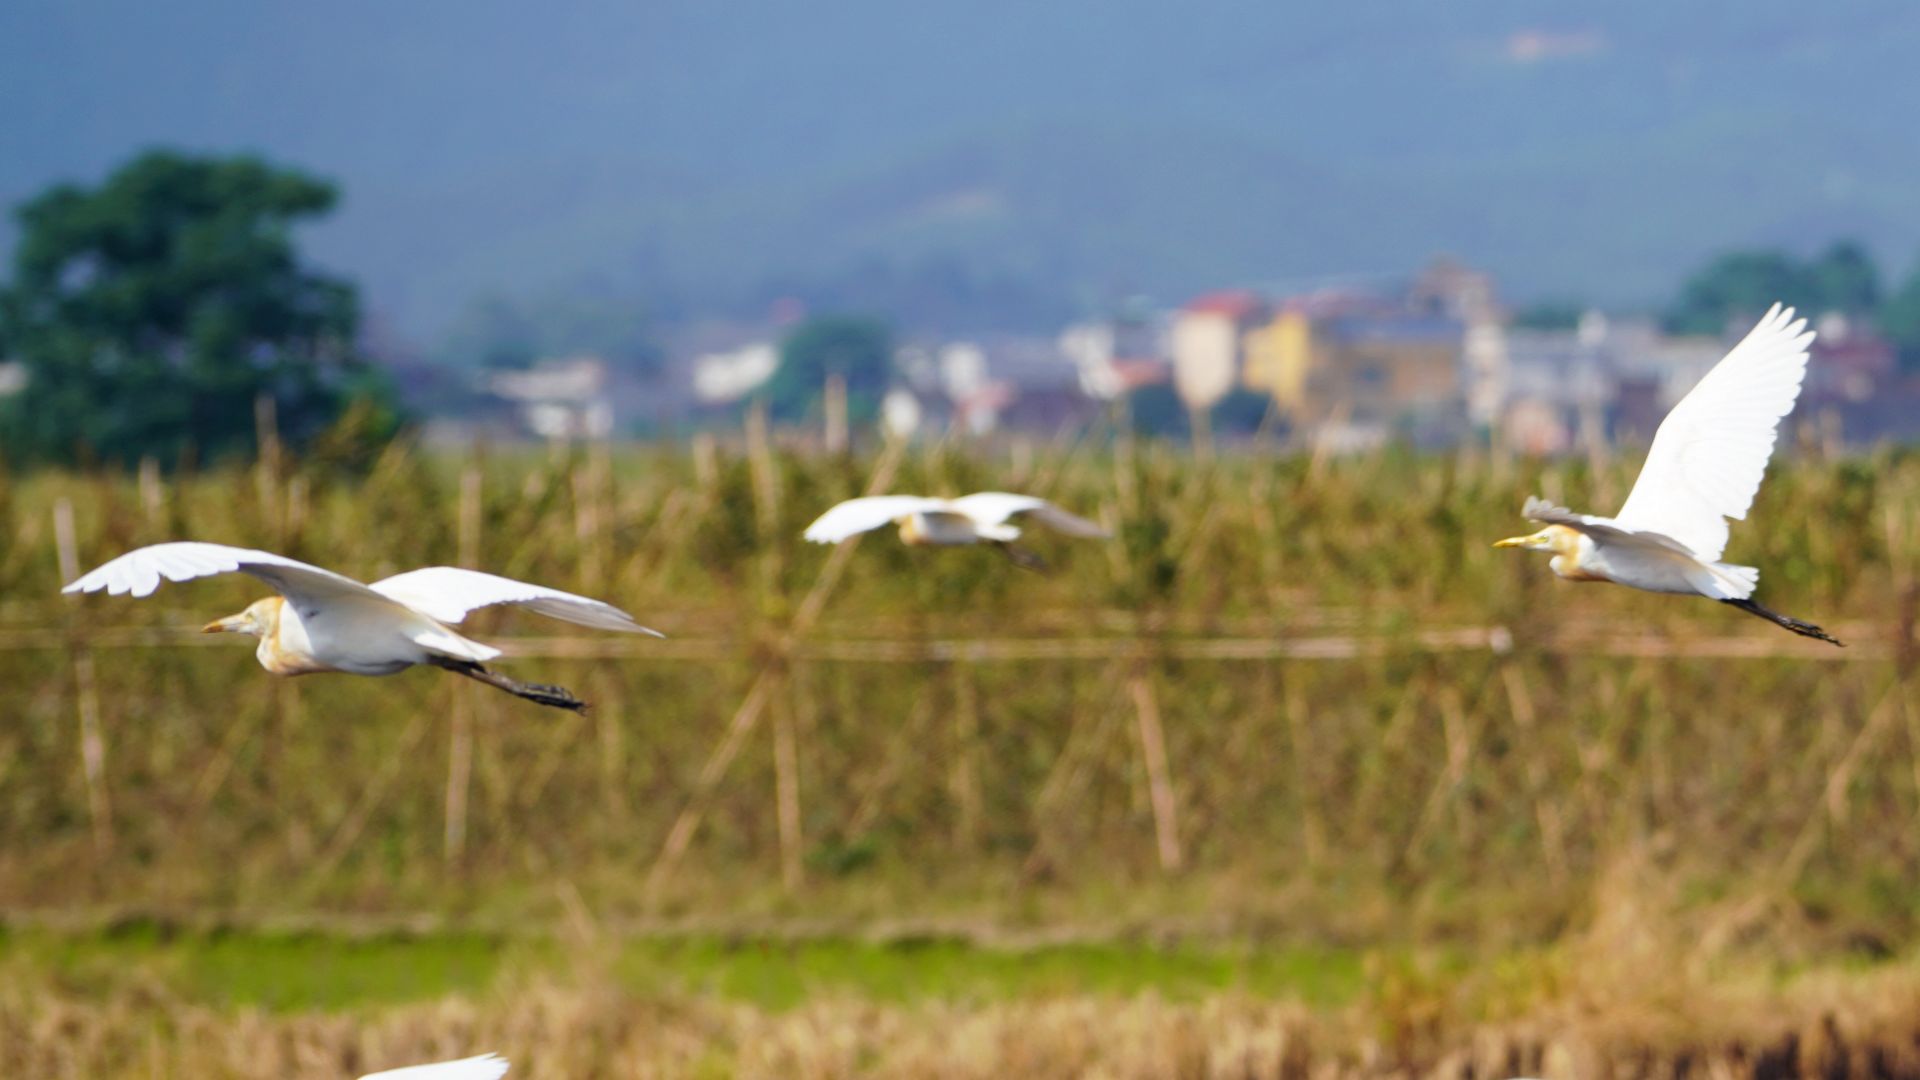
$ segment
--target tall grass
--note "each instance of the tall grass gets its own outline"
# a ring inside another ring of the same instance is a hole
[[[1761,599],[1848,639],[1845,652],[1801,640],[1716,604],[1555,582],[1540,561],[1490,549],[1489,541],[1529,529],[1516,510],[1530,492],[1600,511],[1618,505],[1634,466],[1388,453],[1326,460],[1229,450],[1201,463],[1179,447],[1126,440],[1009,447],[925,446],[896,459],[815,452],[774,439],[719,446],[441,457],[395,447],[361,478],[279,463],[172,476],[41,473],[0,476],[0,895],[10,911],[368,917],[734,923],[1151,926],[1368,939],[1405,934],[1547,938],[1592,915],[1597,884],[1624,858],[1658,865],[1720,942],[1783,925],[1817,947],[1889,949],[1913,939],[1920,844],[1920,709],[1912,682],[1920,461],[1901,454],[1778,462],[1728,557],[1763,567]],[[139,544],[186,537],[280,550],[368,580],[417,565],[460,562],[613,600],[671,636],[664,642],[585,634],[531,617],[482,616],[474,632],[508,642],[515,675],[570,686],[596,706],[583,717],[551,712],[426,671],[386,679],[270,679],[236,643],[191,632],[262,591],[244,578],[167,586],[152,600],[63,598],[55,518],[70,503],[76,560],[88,566]],[[1024,573],[990,550],[919,551],[871,537],[823,578],[831,554],[797,535],[827,504],[864,490],[882,463],[896,491],[1036,490],[1116,528],[1107,545],[1031,535],[1054,573]],[[102,741],[98,775],[83,767],[83,721],[93,709]]]

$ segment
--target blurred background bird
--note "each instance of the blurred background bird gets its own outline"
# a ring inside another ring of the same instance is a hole
[[[483,666],[501,652],[450,629],[481,608],[508,604],[571,623],[607,630],[663,636],[635,622],[626,612],[597,600],[481,572],[451,567],[424,567],[368,585],[318,567],[267,552],[200,542],[174,542],[143,547],[114,559],[65,586],[63,592],[150,596],[163,580],[182,581],[230,572],[246,573],[270,585],[279,595],[262,598],[239,613],[206,624],[203,632],[236,632],[259,637],[257,655],[261,665],[276,676],[334,672],[373,676],[393,674],[419,664],[455,672],[539,704],[578,711],[586,704],[561,687],[518,682]]]
[[[465,1059],[393,1069],[365,1075],[358,1080],[498,1080],[509,1071],[509,1062],[493,1053]]]
[[[1729,534],[1727,519],[1745,519],[1777,439],[1778,422],[1794,408],[1805,374],[1813,333],[1793,311],[1776,303],[1751,332],[1702,378],[1660,424],[1639,477],[1616,518],[1579,514],[1534,496],[1525,503],[1522,515],[1547,526],[1534,534],[1497,541],[1494,546],[1553,552],[1550,568],[1557,576],[1574,581],[1607,581],[1648,591],[1707,596],[1768,620],[1794,633],[1842,645],[1819,626],[1772,611],[1752,599],[1760,575],[1757,568],[1720,562]]]
[[[1023,568],[1042,570],[1046,565],[1037,555],[1014,544],[1023,531],[1009,519],[1024,516],[1073,537],[1106,538],[1110,534],[1097,523],[1073,514],[1035,496],[998,492],[984,492],[952,499],[902,495],[873,496],[850,499],[829,509],[804,531],[805,539],[819,543],[835,543],[890,524],[898,525],[901,542],[913,546],[956,546],[984,543],[992,544]]]

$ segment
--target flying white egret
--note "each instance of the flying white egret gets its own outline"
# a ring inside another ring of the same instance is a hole
[[[1821,627],[1774,612],[1751,599],[1760,574],[1756,568],[1720,562],[1729,534],[1728,518],[1745,519],[1776,441],[1779,421],[1792,410],[1801,387],[1814,334],[1792,309],[1776,304],[1748,335],[1699,381],[1660,424],[1637,482],[1615,518],[1578,514],[1536,497],[1527,499],[1522,514],[1547,526],[1536,534],[1497,541],[1494,546],[1553,552],[1550,568],[1560,577],[1575,581],[1606,581],[1655,592],[1706,596],[1766,619],[1797,634],[1841,645]]]
[[[289,676],[331,671],[373,676],[393,674],[415,665],[430,665],[460,674],[539,704],[580,711],[586,704],[561,687],[520,683],[482,666],[501,652],[451,630],[475,609],[508,604],[564,621],[600,629],[662,636],[636,623],[626,612],[597,600],[476,571],[450,567],[431,567],[410,571],[367,585],[325,569],[267,552],[200,542],[171,542],[144,547],[118,557],[64,587],[65,593],[153,594],[163,579],[177,582],[229,572],[245,573],[266,583],[278,593],[255,602],[240,613],[207,624],[202,631],[247,633],[260,638],[256,656],[267,672]]]
[[[393,1069],[365,1075],[358,1080],[498,1080],[508,1072],[509,1062],[493,1053],[465,1059]]]
[[[1045,568],[1039,557],[1012,544],[1023,532],[1008,520],[1021,514],[1071,536],[1103,539],[1110,534],[1096,523],[1070,513],[1039,497],[1001,492],[984,492],[952,499],[899,495],[861,497],[845,501],[826,511],[803,532],[805,539],[819,543],[833,543],[891,524],[898,524],[901,542],[916,546],[956,546],[987,542],[995,545],[1018,565],[1034,570]]]

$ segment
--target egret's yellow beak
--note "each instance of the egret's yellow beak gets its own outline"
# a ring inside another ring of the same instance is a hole
[[[246,632],[250,624],[246,614],[242,613],[213,621],[205,625],[202,629],[203,633],[238,632]]]
[[[1493,543],[1493,547],[1498,548],[1523,547],[1527,546],[1532,537],[1515,537],[1498,540]]]

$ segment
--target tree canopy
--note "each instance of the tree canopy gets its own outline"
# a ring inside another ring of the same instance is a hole
[[[829,315],[810,318],[797,325],[781,343],[779,364],[763,391],[773,418],[789,421],[803,417],[815,406],[830,375],[839,375],[846,383],[850,417],[858,422],[876,415],[879,402],[894,376],[892,335],[885,323],[866,317]]]
[[[0,339],[28,371],[26,388],[0,405],[0,436],[9,452],[29,460],[68,460],[81,455],[126,462],[151,453],[169,459],[188,448],[209,457],[249,451],[255,438],[255,401],[264,396],[275,402],[281,437],[301,443],[327,428],[356,397],[382,396],[382,384],[355,353],[359,305],[351,283],[314,270],[301,259],[292,236],[294,225],[327,214],[338,197],[330,183],[247,156],[210,158],[153,150],[121,167],[96,188],[59,184],[16,208],[20,229],[11,282],[0,294]],[[392,413],[385,408],[378,431],[392,432]]]
[[[1836,310],[1856,315],[1872,314],[1882,301],[1879,273],[1868,253],[1856,242],[1838,241],[1814,258],[1803,260],[1782,251],[1745,251],[1723,254],[1686,280],[1679,295],[1664,315],[1668,330],[1678,333],[1719,334],[1732,322],[1744,322],[1765,312],[1776,301],[1790,304],[1811,315]]]

